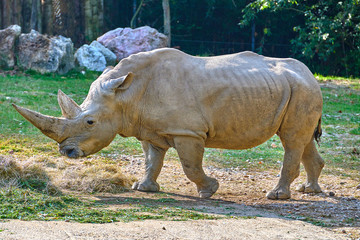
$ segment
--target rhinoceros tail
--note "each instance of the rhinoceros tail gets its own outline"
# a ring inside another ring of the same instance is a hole
[[[321,116],[318,122],[318,124],[314,132],[314,138],[316,141],[319,146],[320,140],[320,138],[322,134],[321,123]]]

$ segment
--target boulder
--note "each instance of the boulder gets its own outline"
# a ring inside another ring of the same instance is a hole
[[[78,66],[84,67],[90,70],[95,71],[103,71],[106,67],[106,60],[104,56],[101,52],[101,51],[94,47],[89,45],[85,44],[76,51],[75,56],[76,62],[80,65]]]
[[[145,51],[149,51],[158,48],[166,47],[167,43],[167,38],[164,34],[160,33],[155,29],[148,26],[138,28],[134,29],[128,28],[119,28],[112,30],[97,38],[97,41],[109,49],[116,54],[118,62],[123,58],[127,57],[132,54]]]
[[[0,67],[7,68],[13,68],[15,65],[15,44],[16,40],[19,36],[21,33],[21,27],[17,25],[12,25],[5,29],[1,30],[0,31]]]
[[[53,37],[51,38],[46,35],[43,35],[38,32],[32,29],[31,32],[27,34],[21,34],[19,38],[18,49],[18,65],[26,69],[31,69],[37,71],[41,73],[51,73],[55,72],[58,73],[63,74],[67,72],[74,67],[74,63],[73,44],[71,39],[60,36]]]
[[[94,41],[89,45],[93,47],[94,47],[100,51],[104,56],[106,61],[106,66],[114,66],[116,63],[116,58],[117,58],[115,54],[110,50],[100,43],[96,41]]]

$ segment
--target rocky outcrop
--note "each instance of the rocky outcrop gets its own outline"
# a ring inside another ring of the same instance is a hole
[[[15,43],[21,32],[21,27],[17,25],[12,25],[5,29],[1,30],[0,31],[0,68],[12,68],[14,67],[16,62],[15,57]]]
[[[167,37],[163,34],[158,32],[157,30],[147,26],[134,29],[128,28],[118,28],[114,30],[108,32],[98,38],[97,37],[97,41],[102,44],[116,54],[118,61],[132,54],[145,51],[149,51],[158,48],[166,47],[167,43]]]
[[[79,49],[74,56],[73,44],[71,39],[61,36],[51,37],[41,34],[34,30],[27,34],[21,34],[21,27],[14,25],[6,29],[0,31],[0,67],[11,68],[17,64],[21,68],[34,70],[43,73],[58,73],[63,74],[74,68],[75,58],[79,66],[95,71],[103,71],[108,66],[113,66],[123,58],[135,53],[152,50],[158,48],[166,47],[167,39],[165,35],[150,27],[146,26],[134,29],[128,28],[120,28],[107,32],[89,45],[86,44]]]
[[[89,45],[93,47],[94,47],[100,51],[104,56],[106,61],[106,66],[114,66],[116,63],[116,55],[110,50],[100,43],[96,41],[94,41]]]
[[[76,51],[75,56],[76,62],[80,67],[84,67],[90,70],[95,71],[103,71],[106,67],[106,60],[104,56],[101,51],[94,47],[89,45],[85,44]]]
[[[37,71],[41,73],[51,73],[55,72],[58,73],[63,74],[67,72],[74,67],[74,63],[73,44],[71,40],[62,36],[58,36],[50,38],[47,36],[41,34],[33,29],[30,33],[20,35],[17,49],[18,61],[18,65],[26,69],[31,69]]]

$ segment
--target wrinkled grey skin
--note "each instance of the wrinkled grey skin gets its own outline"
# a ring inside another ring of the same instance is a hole
[[[116,134],[126,137],[134,136],[141,141],[146,160],[145,174],[142,180],[134,184],[133,188],[142,191],[159,191],[159,185],[156,180],[161,170],[165,153],[171,147],[176,149],[187,177],[196,184],[200,197],[211,197],[219,187],[217,180],[205,175],[202,166],[204,147],[231,149],[245,149],[254,147],[266,141],[276,133],[280,138],[285,151],[284,161],[279,182],[266,196],[271,199],[283,199],[290,198],[290,185],[299,174],[300,161],[307,171],[307,182],[298,190],[308,192],[322,192],[317,180],[325,163],[317,152],[314,141],[314,131],[321,132],[320,123],[322,111],[322,95],[316,80],[306,66],[294,59],[281,59],[264,57],[250,52],[214,57],[194,57],[174,49],[160,49],[149,52],[136,54],[122,60],[114,69],[106,71],[92,84],[87,97],[80,106],[60,91],[58,97],[64,118],[56,118],[43,115],[20,107],[14,106],[23,116],[37,127],[45,134],[59,143],[61,153],[72,158],[82,157],[96,152],[108,145],[114,138]]]

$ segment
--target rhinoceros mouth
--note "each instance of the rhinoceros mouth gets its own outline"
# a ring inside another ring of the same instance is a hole
[[[82,150],[72,147],[66,147],[68,148],[64,148],[60,149],[60,152],[61,154],[70,158],[78,158],[86,156],[85,154]]]

